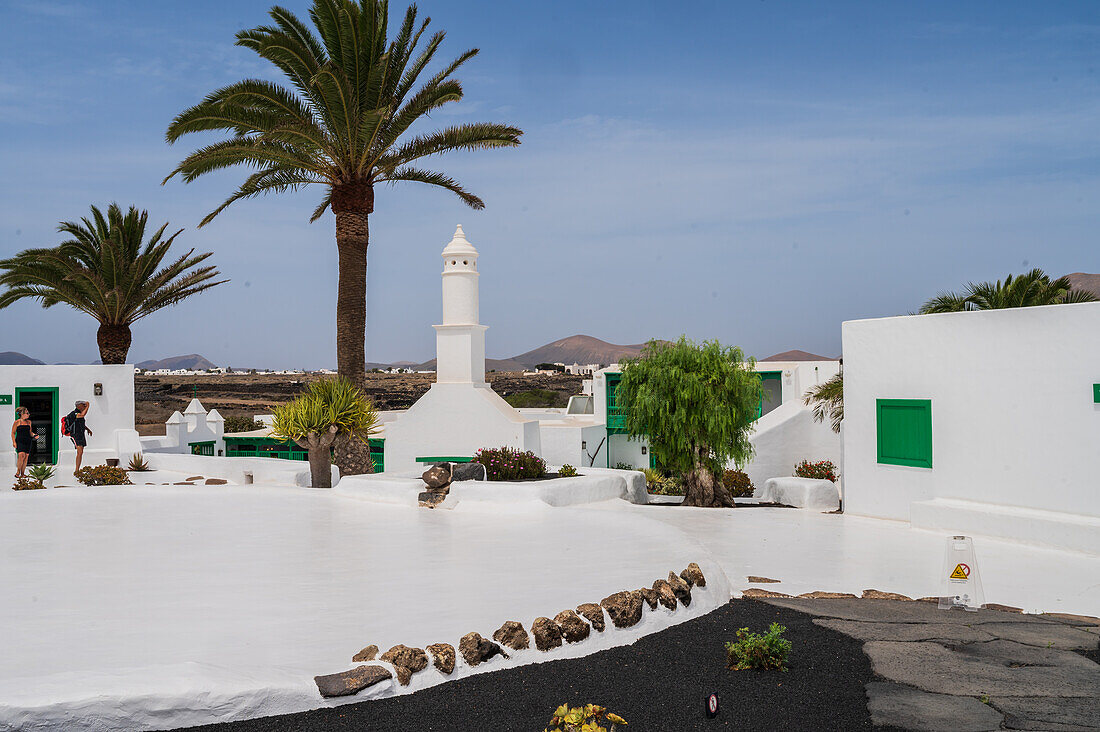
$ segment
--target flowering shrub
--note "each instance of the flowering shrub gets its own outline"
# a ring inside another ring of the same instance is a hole
[[[822,460],[811,464],[808,460],[804,460],[795,467],[795,476],[806,478],[824,479],[835,483],[838,479],[836,472],[836,467],[830,460]]]
[[[83,484],[89,486],[116,485],[132,485],[126,471],[122,468],[103,465],[84,467],[75,473],[75,477]]]
[[[522,452],[510,447],[482,448],[475,455],[473,461],[485,465],[487,480],[492,481],[504,481],[522,479],[538,478],[546,473],[546,462],[530,451]]]
[[[722,480],[723,485],[729,492],[731,496],[740,497],[751,496],[754,491],[754,486],[750,478],[745,472],[738,470],[726,470],[723,475]]]
[[[544,732],[611,732],[619,726],[627,726],[626,720],[616,714],[608,712],[606,708],[593,704],[571,708],[567,705],[563,704],[555,711],[548,727]]]
[[[32,477],[23,477],[17,478],[12,488],[14,490],[27,490],[44,489],[45,485],[39,480]]]
[[[563,464],[560,468],[558,472],[559,477],[574,477],[578,475],[576,468],[571,465],[567,464]]]
[[[737,641],[726,644],[728,667],[734,670],[762,669],[760,670],[786,670],[786,660],[792,646],[791,642],[781,637],[787,629],[783,626],[773,622],[764,636],[749,632],[749,628],[740,628],[737,633]]]

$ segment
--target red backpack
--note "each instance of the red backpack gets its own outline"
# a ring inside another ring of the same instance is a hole
[[[62,436],[71,436],[73,424],[75,420],[73,413],[71,413],[64,416],[61,421],[61,432]]]

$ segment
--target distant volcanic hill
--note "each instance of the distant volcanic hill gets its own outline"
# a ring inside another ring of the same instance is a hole
[[[606,365],[619,362],[625,358],[638,356],[645,344],[623,345],[615,345],[591,336],[581,335],[573,335],[553,342],[519,355],[513,356],[512,360],[529,367],[542,363],[563,363],[569,365],[576,363],[583,365],[597,363]]]
[[[0,365],[42,365],[42,361],[35,359],[18,352],[0,352]]]
[[[1073,290],[1085,290],[1100,298],[1100,274],[1093,274],[1078,272],[1067,275]]]
[[[149,360],[138,363],[137,367],[148,370],[168,369],[173,370],[183,369],[200,371],[215,368],[215,364],[198,354],[188,354],[156,360]]]

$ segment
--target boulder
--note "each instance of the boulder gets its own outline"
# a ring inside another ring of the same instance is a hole
[[[668,582],[677,599],[685,606],[689,606],[691,602],[691,588],[689,584],[672,572],[669,571]]]
[[[660,579],[653,582],[653,588],[658,594],[658,601],[665,607],[671,610],[675,610],[678,604],[676,596],[671,586],[667,580]]]
[[[426,646],[426,649],[432,656],[433,665],[441,672],[448,675],[454,671],[456,659],[455,649],[452,645],[445,643],[437,643]]]
[[[418,494],[418,506],[433,509],[445,501],[447,497],[447,493],[434,491],[425,491]]]
[[[635,592],[639,593],[642,598],[649,606],[651,610],[656,609],[659,599],[659,594],[657,590],[650,588],[640,588]]]
[[[459,651],[468,665],[475,666],[499,654],[507,657],[502,648],[497,644],[481,636],[474,631],[463,636],[459,645]]]
[[[391,672],[383,667],[375,665],[363,665],[347,671],[335,674],[316,676],[314,680],[322,697],[331,698],[352,695],[375,684],[392,678]]]
[[[547,651],[562,645],[562,635],[561,630],[558,625],[548,618],[544,617],[539,617],[532,623],[532,634],[534,638],[536,648],[541,651]]]
[[[513,650],[521,650],[529,648],[529,636],[522,624],[516,621],[506,621],[493,635],[493,639],[499,643]]]
[[[591,630],[589,624],[583,620],[572,610],[564,610],[554,617],[554,621],[560,628],[562,636],[567,643],[574,643],[585,640],[589,637]]]
[[[706,587],[706,580],[701,570],[700,566],[696,563],[692,562],[680,573],[680,577],[686,581],[689,585],[701,587]]]
[[[448,486],[452,481],[452,467],[450,463],[435,463],[422,473],[422,478],[429,489],[439,489]]]
[[[586,603],[579,605],[576,609],[577,613],[586,619],[597,632],[603,632],[605,628],[604,613],[600,605],[593,603]]]
[[[352,661],[355,662],[362,662],[375,660],[379,650],[378,646],[372,644],[364,648],[353,656]]]
[[[457,481],[478,480],[482,481],[487,480],[487,472],[484,464],[474,462],[456,464],[453,469],[452,481]]]
[[[227,479],[215,478],[207,478],[205,481],[205,485],[227,485],[228,483]]]
[[[404,686],[409,684],[412,674],[426,668],[428,662],[427,655],[423,649],[413,648],[402,645],[396,645],[380,656],[379,660],[393,664],[397,672],[399,683]]]
[[[602,607],[606,610],[614,625],[618,628],[623,628],[633,626],[641,620],[643,601],[640,593],[621,591],[604,598],[601,602]]]

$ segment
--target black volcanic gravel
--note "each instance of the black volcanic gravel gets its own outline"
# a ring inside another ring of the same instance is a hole
[[[711,614],[645,637],[635,643],[580,658],[539,663],[469,677],[429,688],[414,694],[287,715],[193,728],[217,732],[318,731],[440,731],[471,730],[542,731],[555,708],[560,704],[601,704],[628,720],[627,732],[678,732],[686,730],[871,730],[863,685],[874,676],[859,641],[813,624],[810,616],[748,599],[735,601]],[[741,626],[762,633],[773,620],[785,626],[793,647],[788,672],[727,671],[724,646]],[[720,713],[716,719],[705,718],[705,699],[710,692],[719,695]]]

